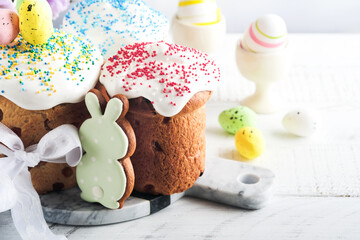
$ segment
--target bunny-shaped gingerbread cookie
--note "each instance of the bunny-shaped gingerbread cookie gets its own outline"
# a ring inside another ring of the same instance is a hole
[[[129,157],[133,154],[135,141],[133,130],[124,117],[128,109],[128,103],[126,98],[121,96],[117,96],[111,99],[107,104],[104,115],[102,113],[102,109],[100,105],[104,106],[105,98],[97,90],[93,90],[86,95],[85,102],[92,118],[86,120],[80,128],[79,133],[82,145],[86,152],[77,168],[77,182],[82,192],[81,196],[85,201],[92,202],[98,202],[104,206],[111,209],[121,208],[125,200],[132,192],[134,184],[134,174],[131,162]]]

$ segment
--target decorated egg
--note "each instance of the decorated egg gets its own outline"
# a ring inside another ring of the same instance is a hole
[[[219,122],[221,126],[222,126],[224,130],[231,134],[236,134],[239,129],[243,127],[256,127],[257,125],[257,116],[255,112],[249,108],[244,106],[238,106],[226,110],[222,112],[219,116]]]
[[[180,0],[177,13],[177,19],[193,24],[198,25],[209,25],[214,24],[219,22],[221,17],[221,12],[217,5],[215,0],[214,1],[204,0],[191,1],[185,0]]]
[[[53,33],[52,11],[50,6],[46,0],[24,0],[20,7],[19,11],[20,25],[20,31],[23,38],[28,42],[34,45],[46,43]]]
[[[0,9],[7,9],[14,10],[15,12],[15,7],[11,0],[1,0],[0,3]]]
[[[17,11],[19,12],[19,11],[21,4],[25,1],[23,0],[16,0],[16,5],[15,6]]]
[[[0,9],[0,45],[7,45],[11,43],[18,36],[19,32],[19,18],[16,12],[13,11],[9,9]]]
[[[288,112],[285,116],[282,121],[282,123],[285,129],[289,132],[295,135],[299,136],[306,137],[310,136],[315,133],[319,126],[319,122],[320,120],[318,114],[317,114],[313,111],[306,109],[299,109]]]
[[[261,17],[251,24],[245,33],[242,40],[241,44],[243,48],[249,51],[256,53],[265,53],[272,52],[285,47],[287,43],[287,29],[286,25],[284,21],[280,16],[272,14],[268,14]]]
[[[260,130],[254,127],[243,127],[236,133],[235,138],[235,144],[238,151],[242,157],[249,160],[254,159],[258,157],[264,153],[265,149],[265,141],[263,136]]]

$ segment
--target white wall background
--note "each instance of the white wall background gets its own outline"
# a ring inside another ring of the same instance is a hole
[[[288,27],[288,32],[315,33],[360,33],[360,0],[246,0],[217,0],[218,5],[220,6],[227,20],[228,32],[239,33],[244,31],[253,20],[262,15],[268,13],[275,13],[283,17]],[[150,6],[162,12],[171,19],[176,12],[178,0],[145,0]]]

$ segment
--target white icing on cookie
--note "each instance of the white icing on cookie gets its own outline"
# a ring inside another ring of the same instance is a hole
[[[170,117],[179,113],[187,103],[196,93],[207,90],[214,91],[220,79],[220,71],[212,59],[205,54],[197,50],[163,42],[156,43],[138,43],[121,48],[117,54],[110,58],[103,66],[100,78],[100,82],[104,85],[110,95],[113,96],[120,93],[131,99],[139,97],[143,97],[151,101],[156,111],[160,114],[166,117]]]

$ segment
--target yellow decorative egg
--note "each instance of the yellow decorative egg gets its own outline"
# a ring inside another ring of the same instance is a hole
[[[52,11],[50,6],[46,0],[24,0],[20,7],[19,12],[20,28],[20,32],[23,38],[28,42],[34,45],[42,44],[46,43],[53,33]]]
[[[196,25],[210,25],[218,23],[221,19],[221,12],[220,7],[219,9],[215,0],[179,0],[179,7],[177,13],[177,18],[188,23]]]
[[[256,158],[263,154],[263,153],[265,149],[265,141],[263,136],[260,130],[256,128],[252,127],[243,127],[236,133],[235,138],[235,144],[238,151],[243,158],[250,160]]]

